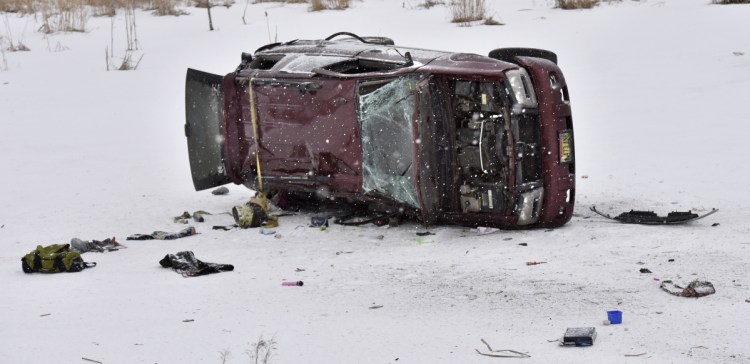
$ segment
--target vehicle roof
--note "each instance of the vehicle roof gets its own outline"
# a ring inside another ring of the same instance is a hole
[[[286,43],[266,45],[255,52],[255,57],[273,57],[284,56],[272,70],[287,73],[310,73],[315,69],[338,62],[353,59],[360,59],[373,60],[394,63],[405,63],[407,51],[416,65],[422,66],[423,71],[438,73],[449,73],[483,75],[495,75],[505,70],[519,67],[516,65],[476,54],[451,52],[393,45],[386,45],[360,42],[352,37],[341,40],[294,40]]]

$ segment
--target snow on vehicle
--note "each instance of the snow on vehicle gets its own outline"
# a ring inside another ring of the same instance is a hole
[[[505,228],[557,227],[571,220],[575,198],[575,166],[573,128],[567,85],[553,52],[526,48],[499,48],[484,56],[396,46],[390,38],[362,37],[349,33],[337,33],[322,40],[296,40],[263,46],[253,54],[243,53],[237,69],[222,77],[188,68],[186,86],[186,132],[194,187],[199,191],[229,183],[242,184],[268,194],[281,193],[303,199],[319,198],[366,206],[375,212],[397,212],[428,225],[451,224]]]

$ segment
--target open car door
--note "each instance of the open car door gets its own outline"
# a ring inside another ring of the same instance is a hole
[[[221,86],[223,77],[218,75],[211,74],[188,68],[186,78],[185,100],[186,116],[185,132],[187,139],[189,158],[194,187],[198,191],[222,185],[230,182],[226,172],[224,153],[224,99]]]

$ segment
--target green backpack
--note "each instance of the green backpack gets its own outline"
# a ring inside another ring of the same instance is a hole
[[[36,272],[45,273],[72,272],[79,272],[86,268],[92,267],[97,264],[84,262],[79,252],[70,250],[70,244],[54,244],[44,247],[40,245],[33,251],[27,254],[21,259],[22,263],[22,268],[25,273],[32,273]]]

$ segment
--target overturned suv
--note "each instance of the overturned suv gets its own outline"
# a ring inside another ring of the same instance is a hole
[[[322,200],[365,206],[374,212],[394,212],[427,224],[453,224],[504,228],[553,227],[563,225],[572,217],[575,195],[575,170],[572,120],[567,86],[554,53],[542,49],[514,48],[495,49],[486,56],[402,47],[385,37],[362,37],[344,32],[319,40],[296,40],[263,46],[253,54],[243,53],[240,66],[233,72],[221,77],[188,68],[186,86],[186,132],[193,182],[197,191],[229,183],[243,184],[253,189],[309,201]]]

